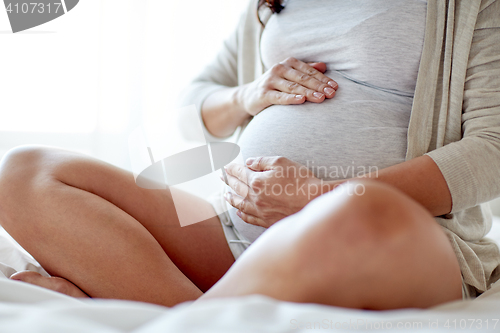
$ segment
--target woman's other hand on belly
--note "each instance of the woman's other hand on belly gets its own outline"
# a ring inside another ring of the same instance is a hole
[[[266,108],[272,105],[280,105],[301,104],[307,101],[317,103],[321,103],[327,98],[333,98],[339,85],[332,79],[323,74],[326,70],[326,64],[321,62],[311,63],[306,63],[292,57],[290,57],[272,67],[256,80],[246,85],[242,86],[237,97],[244,110],[252,116],[256,115]]]
[[[231,164],[225,167],[227,174],[227,183],[235,193],[227,192],[225,198],[230,205],[238,209],[237,214],[241,219],[247,223],[267,228],[276,222],[299,211],[312,200],[324,192],[324,186],[323,181],[315,177],[307,167],[283,157],[261,157],[247,160],[247,165]]]

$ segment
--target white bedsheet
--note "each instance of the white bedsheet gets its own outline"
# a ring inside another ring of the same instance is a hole
[[[412,309],[380,312],[353,310],[310,304],[299,304],[283,302],[260,296],[256,296],[182,304],[171,309],[138,302],[99,300],[80,301],[40,288],[17,282],[1,279],[0,284],[2,295],[0,306],[0,332],[138,332],[142,333],[167,332],[310,332],[312,328],[328,331],[363,331],[367,330],[380,331],[404,329],[434,332],[448,332],[454,328],[467,332],[481,331],[480,327],[493,331],[500,331],[500,298],[498,293],[473,301],[449,303],[429,310],[418,310]]]
[[[12,273],[19,270],[30,269],[46,274],[36,261],[11,241],[8,236],[0,230],[0,271],[5,277],[0,279],[0,332],[137,332],[143,333],[160,332],[271,332],[350,331],[384,331],[413,330],[433,332],[448,332],[455,329],[463,332],[488,331],[500,331],[500,283],[496,283],[492,288],[477,299],[472,301],[448,303],[428,310],[417,310],[413,309],[379,312],[345,309],[327,306],[281,302],[266,297],[256,296],[182,304],[173,308],[167,308],[138,302],[107,300],[79,300],[35,286],[7,279]],[[496,219],[490,237],[500,241],[500,220]]]

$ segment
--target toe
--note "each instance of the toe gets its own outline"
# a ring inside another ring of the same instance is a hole
[[[88,296],[83,292],[75,285],[69,281],[65,279],[58,277],[45,277],[40,274],[36,272],[30,271],[24,271],[13,274],[9,279],[25,282],[58,292],[74,297],[81,298],[87,298]]]
[[[36,272],[32,271],[23,271],[13,274],[10,278],[10,279],[15,280],[36,284],[35,282],[39,280],[39,279],[44,277],[42,275]]]
[[[49,277],[45,277],[38,273],[33,271],[23,271],[16,273],[11,276],[10,279],[15,280],[21,281],[27,283],[35,285],[56,291],[60,292],[60,290],[58,290],[57,286],[53,284]]]

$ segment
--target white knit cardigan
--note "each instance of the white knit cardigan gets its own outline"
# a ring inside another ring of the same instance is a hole
[[[452,198],[452,213],[435,218],[446,233],[458,258],[464,281],[474,295],[489,289],[491,283],[500,278],[500,253],[496,244],[484,237],[491,228],[491,215],[487,206],[481,204],[500,195],[500,0],[428,0],[424,42],[408,132],[407,160],[426,154],[435,161],[447,182]],[[259,47],[263,28],[256,17],[257,0],[251,0],[235,32],[227,39],[217,57],[185,91],[181,100],[182,105],[194,104],[199,112],[204,99],[216,90],[227,86],[231,87],[252,82],[264,72]],[[192,118],[181,116],[181,128],[186,137],[194,137]],[[272,14],[267,7],[261,7],[259,13],[264,24]],[[205,128],[205,134],[208,141],[222,140],[211,135]]]

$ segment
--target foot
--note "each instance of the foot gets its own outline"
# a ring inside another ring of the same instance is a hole
[[[46,277],[36,272],[32,271],[23,271],[13,274],[9,279],[25,282],[58,292],[74,297],[79,298],[87,298],[90,296],[87,295],[75,285],[69,281],[63,278],[57,277]]]

